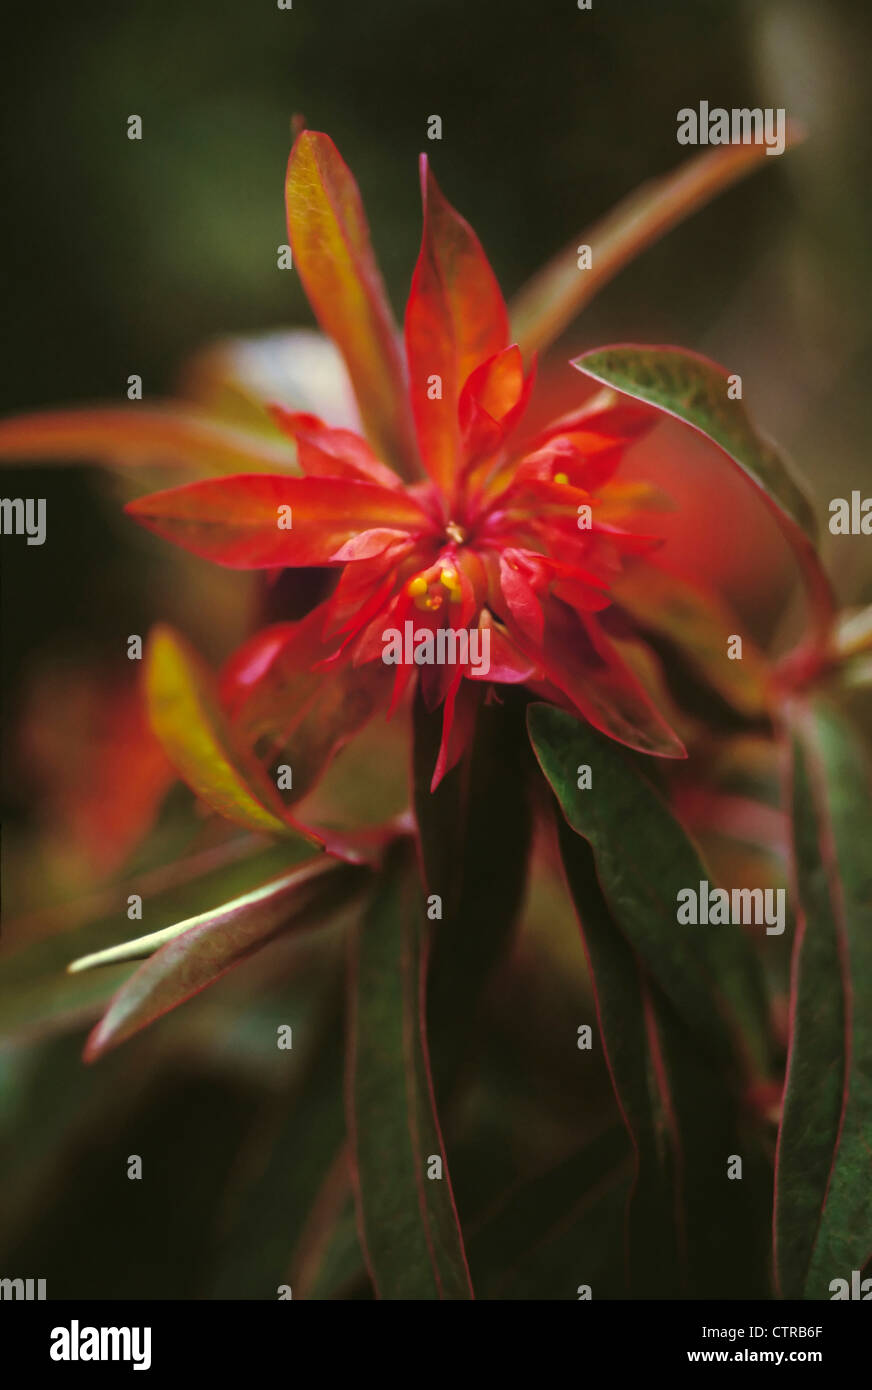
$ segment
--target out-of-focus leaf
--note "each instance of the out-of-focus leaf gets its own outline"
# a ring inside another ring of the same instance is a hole
[[[276,789],[242,743],[234,735],[222,711],[211,674],[187,642],[167,626],[158,626],[151,634],[146,652],[145,683],[152,726],[177,771],[204,801],[223,816],[251,830],[283,835],[304,834],[314,843],[319,843],[312,833],[301,829],[289,818]]]
[[[328,918],[359,891],[365,878],[365,870],[319,858],[315,863],[302,865],[239,898],[169,929],[173,938],[163,945],[119,988],[99,1024],[91,1033],[85,1051],[85,1059],[91,1061],[218,979],[224,972],[267,944],[276,935],[310,926]]]
[[[19,462],[31,460],[65,463],[98,463],[113,467],[172,466],[203,477],[226,473],[295,470],[295,450],[291,441],[223,423],[213,415],[193,407],[132,405],[127,408],[98,407],[33,413],[0,421],[0,460]]]
[[[776,1275],[784,1297],[829,1298],[832,1279],[851,1279],[852,1270],[862,1270],[872,1252],[872,1024],[868,1004],[872,981],[872,882],[870,788],[866,757],[851,729],[836,710],[819,701],[791,710],[795,870],[802,915],[795,948],[792,1009],[793,1022],[777,1160],[775,1239]]]
[[[569,714],[549,705],[534,705],[528,710],[528,723],[535,753],[571,827],[589,842],[595,856],[597,876],[612,916],[691,1032],[713,1057],[727,1062],[744,1044],[756,1066],[764,1066],[769,1051],[765,996],[757,960],[741,926],[684,926],[677,922],[678,892],[689,888],[697,893],[707,874],[692,843],[650,784],[636,771],[618,747]],[[591,788],[578,788],[578,769],[584,765],[591,769]]]
[[[111,996],[120,983],[130,972],[130,966],[123,963],[95,971],[70,975],[65,970],[73,958],[108,949],[130,936],[130,924],[125,913],[128,892],[137,892],[143,899],[148,920],[158,930],[200,911],[204,902],[221,901],[246,893],[311,852],[311,847],[301,840],[292,842],[285,840],[266,850],[253,839],[249,859],[215,866],[215,853],[193,856],[192,878],[182,886],[152,887],[150,875],[132,879],[116,891],[117,908],[112,912],[104,902],[81,924],[40,939],[3,958],[0,964],[0,1037],[36,1037],[93,1017]]]
[[[332,341],[314,329],[275,330],[249,337],[229,337],[208,343],[183,365],[179,392],[217,416],[276,439],[281,435],[270,407],[277,406],[293,411],[306,411],[330,421],[334,427],[360,430],[360,420],[351,386],[342,358]]]
[[[380,705],[387,709],[393,677],[390,668],[377,660],[356,668],[349,663],[327,668],[318,666],[336,646],[323,640],[324,613],[317,608],[304,619],[265,630],[232,658],[222,678],[222,698],[231,704],[234,729],[272,765],[287,764],[292,768],[292,786],[283,797],[285,805],[293,804],[310,792],[326,769],[335,753],[366,724]]]
[[[501,1286],[508,1282],[524,1258],[555,1225],[572,1217],[581,1202],[610,1178],[619,1168],[626,1170],[629,1155],[627,1136],[620,1126],[607,1131],[545,1172],[511,1189],[499,1200],[469,1235],[468,1246],[470,1265],[480,1297],[496,1297]],[[589,1253],[580,1242],[581,1258]],[[566,1290],[566,1297],[572,1296],[575,1290]]]
[[[506,1270],[504,1278],[496,1283],[492,1297],[516,1301],[579,1299],[581,1286],[589,1286],[591,1298],[620,1298],[624,1294],[622,1241],[624,1229],[624,1216],[631,1179],[624,1170],[617,1172],[594,1190],[582,1193],[574,1207],[551,1226],[525,1257]]]
[[[415,453],[404,371],[395,326],[374,255],[362,202],[354,179],[329,136],[315,131],[302,131],[294,144],[287,167],[286,198],[289,234],[295,265],[319,324],[342,351],[370,440],[381,457],[407,476],[413,471]]]
[[[315,975],[310,967],[297,972],[276,1003],[277,1016],[295,1023],[291,1083],[269,1097],[240,1150],[237,1177],[228,1198],[222,1238],[208,1292],[211,1298],[274,1297],[279,1284],[290,1283],[295,1301],[309,1296],[308,1283],[316,1280],[320,1260],[314,1251],[311,1264],[304,1269],[299,1250],[315,1246],[322,1227],[327,1226],[329,1239],[332,1212],[323,1212],[325,1172],[334,1173],[336,1153],[345,1149],[342,1079],[343,1050],[341,985],[343,976],[344,950],[332,951]],[[347,1201],[353,1208],[347,1162],[341,1167],[345,1182],[337,1202]],[[363,1272],[363,1260],[358,1243],[354,1270]],[[271,1029],[272,1047],[275,1051],[275,1029]],[[344,947],[344,935],[334,944]]]
[[[349,1047],[346,1090],[358,1217],[366,1259],[377,1294],[382,1298],[427,1300],[472,1298],[472,1289],[433,1097],[423,1015],[426,968],[425,908],[408,844],[396,845],[366,914],[353,935],[349,974],[350,992]],[[436,1159],[441,1163],[441,1176],[427,1176]]]
[[[742,661],[728,659],[728,637],[735,632],[737,619],[714,593],[706,593],[646,559],[644,573],[634,570],[612,583],[612,591],[616,600],[643,630],[664,638],[679,651],[732,706],[748,716],[760,715],[766,708],[766,670],[762,658],[747,638],[743,644]]]
[[[642,251],[729,186],[757,168],[766,165],[764,144],[725,146],[700,153],[669,174],[645,184],[620,202],[611,212],[578,237],[530,280],[511,305],[513,334],[527,356],[548,346],[611,278]],[[591,246],[591,268],[582,271],[578,265],[578,245]],[[794,124],[788,132],[788,144],[796,144],[803,134]]]
[[[441,712],[428,713],[419,695],[415,708],[413,790],[426,892],[440,895],[443,915],[434,936],[428,986],[429,1035],[437,1093],[441,1099],[469,1050],[470,1036],[479,1017],[478,1003],[489,976],[507,952],[521,907],[530,848],[531,818],[520,714],[510,696],[503,706],[484,706],[479,710],[472,747],[432,794],[430,782],[440,743]]]

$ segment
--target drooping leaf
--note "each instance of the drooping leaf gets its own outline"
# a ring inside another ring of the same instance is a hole
[[[797,554],[803,570],[819,641],[828,625],[833,603],[829,584],[815,552],[816,525],[813,508],[783,458],[755,427],[741,399],[730,399],[727,371],[703,356],[677,348],[620,344],[591,351],[574,360],[572,365],[597,382],[612,387],[679,420],[713,442],[751,482]]]
[[[244,569],[323,566],[331,563],[342,546],[363,531],[382,527],[414,532],[431,529],[432,522],[408,493],[392,491],[370,482],[331,478],[250,474],[193,483],[155,493],[127,504],[125,510],[148,529],[200,556],[228,567]]]
[[[511,304],[513,333],[527,356],[548,346],[607,282],[643,250],[745,175],[767,164],[764,144],[724,146],[702,152],[665,176],[648,182],[617,204],[613,210],[578,237],[533,277]],[[591,246],[591,266],[580,270],[578,245]],[[796,144],[803,134],[794,123],[788,131],[787,144]]]
[[[426,971],[425,906],[407,844],[397,845],[366,913],[353,935],[349,974],[350,1010],[346,1091],[358,1218],[366,1259],[377,1294],[382,1298],[427,1300],[472,1298],[472,1290],[433,1096],[423,1012]],[[433,1158],[441,1161],[441,1178],[427,1176]]]
[[[405,379],[398,337],[370,241],[369,232],[359,191],[352,175],[329,137],[317,131],[303,131],[297,138],[289,159],[286,183],[288,229],[295,265],[319,323],[342,351],[369,437],[379,456],[408,478],[414,471],[415,452]]]
[[[91,1033],[85,1051],[85,1059],[91,1061],[217,980],[224,972],[258,950],[279,934],[307,927],[332,916],[359,891],[367,874],[361,869],[321,858],[314,862],[294,868],[249,893],[158,934],[157,949],[117,991],[100,1023]]]
[[[146,652],[145,683],[152,726],[178,772],[207,804],[230,820],[249,829],[280,835],[304,834],[316,844],[318,839],[307,831],[302,831],[289,819],[277,791],[241,741],[235,737],[221,709],[211,674],[187,642],[171,629],[160,625],[151,634]]]
[[[766,1244],[754,1235],[766,1227],[766,1213],[759,1210],[758,1156],[740,1136],[736,1077],[706,1054],[623,935],[602,894],[591,848],[565,821],[559,825],[562,856],[583,939],[596,999],[597,1019],[618,1103],[633,1145],[635,1178],[629,1197],[626,1228],[629,1290],[633,1297],[734,1297],[736,1288],[766,1293]],[[728,1160],[738,1153],[751,1170],[739,1182],[728,1178]]]
[[[0,421],[0,460],[21,461],[32,460],[65,463],[98,463],[113,467],[173,466],[198,476],[295,469],[295,452],[291,442],[232,424],[193,406],[147,406],[137,403],[126,408],[100,407],[38,412]]]
[[[106,897],[73,926],[55,922],[53,932],[0,959],[0,1038],[41,1036],[95,1017],[124,978],[131,973],[131,964],[123,962],[97,970],[69,974],[66,969],[73,959],[113,948],[130,937],[131,925],[126,915],[127,893],[135,892],[149,901],[149,919],[158,931],[200,911],[204,902],[222,902],[249,891],[312,852],[307,842],[283,840],[264,850],[263,841],[247,836],[229,858],[223,847],[217,859],[214,850],[191,856],[185,880],[168,888],[160,881],[163,871],[134,878]]]
[[[775,1255],[777,1281],[783,1297],[830,1298],[830,1282],[838,1277],[851,1282],[852,1270],[862,1270],[872,1254],[872,1029],[868,1005],[872,979],[872,885],[870,787],[866,755],[841,715],[820,700],[792,708],[794,852],[801,917],[794,953],[791,1039],[777,1156]]]
[[[590,843],[596,862],[596,871],[609,911],[678,1014],[712,1057],[727,1063],[742,1042],[756,1066],[764,1066],[769,1050],[765,997],[757,959],[740,926],[689,926],[677,922],[680,890],[698,891],[708,876],[692,843],[654,789],[635,769],[620,749],[571,715],[550,705],[533,705],[528,711],[528,726],[536,755],[572,829]],[[579,770],[583,765],[591,769],[591,788],[578,788]]]

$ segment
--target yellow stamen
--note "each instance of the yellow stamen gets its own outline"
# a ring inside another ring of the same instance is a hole
[[[567,473],[560,472],[555,474],[553,478],[553,482],[560,484],[568,484],[569,481]]]
[[[426,593],[428,587],[426,579],[423,575],[419,574],[410,581],[408,587],[408,592],[413,596],[419,596]]]

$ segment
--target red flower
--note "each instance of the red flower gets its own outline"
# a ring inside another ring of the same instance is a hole
[[[377,269],[356,184],[328,136],[306,131],[299,136],[289,159],[287,186],[289,232],[295,265],[320,324],[341,350],[356,394],[367,439],[308,414],[274,407],[274,420],[295,441],[301,476],[248,473],[190,483],[134,501],[127,510],[144,525],[201,556],[237,569],[332,568],[340,572],[330,596],[303,621],[268,629],[247,643],[224,672],[223,696],[237,722],[253,741],[266,729],[264,709],[284,700],[283,744],[298,724],[333,706],[337,727],[350,731],[381,701],[392,711],[416,672],[428,707],[444,706],[442,741],[433,787],[463,751],[479,698],[490,684],[522,684],[580,713],[599,729],[635,749],[671,758],[685,751],[611,640],[599,615],[610,607],[610,585],[626,557],[643,554],[657,543],[632,526],[633,491],[613,481],[624,448],[651,424],[651,412],[605,392],[528,438],[520,427],[534,377],[510,337],[505,301],[476,235],[442,195],[422,156],[423,239],[406,310],[404,361]],[[410,661],[407,641],[397,664],[387,664],[392,633],[412,636],[418,660]],[[427,636],[441,637],[446,663],[428,662]]]

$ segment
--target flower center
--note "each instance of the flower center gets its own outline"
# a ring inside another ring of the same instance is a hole
[[[462,595],[458,573],[452,566],[441,564],[426,572],[418,574],[408,583],[408,591],[416,607],[424,611],[436,611],[442,608],[446,599],[451,603],[460,603]]]
[[[449,539],[458,544],[463,544],[466,538],[466,534],[462,527],[455,521],[449,520],[445,528],[445,532]]]

